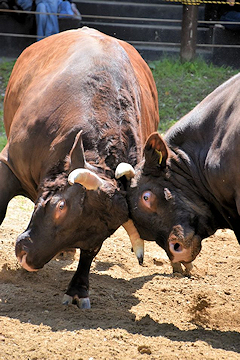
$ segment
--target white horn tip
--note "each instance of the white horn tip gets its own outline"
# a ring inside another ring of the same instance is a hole
[[[115,178],[118,179],[123,176],[125,175],[127,179],[128,180],[129,180],[135,176],[135,172],[132,166],[128,163],[122,162],[117,167],[115,171]]]
[[[69,184],[72,185],[75,183],[75,179],[76,179],[79,173],[79,169],[76,169],[74,170],[69,174],[68,179]]]
[[[71,172],[68,177],[68,181],[70,185],[73,185],[74,183],[78,183],[82,185],[88,190],[96,190],[104,185],[104,181],[96,174],[91,171],[86,169],[80,168],[81,169],[76,169]]]
[[[144,253],[144,239],[143,241],[140,237],[139,239],[135,240],[133,244],[132,243],[133,249],[133,250],[137,258],[140,265],[144,264],[143,263]]]

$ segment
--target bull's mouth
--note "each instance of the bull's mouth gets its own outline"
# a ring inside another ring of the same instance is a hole
[[[26,270],[30,272],[38,271],[40,269],[34,268],[28,265],[27,260],[27,254],[26,252],[22,252],[21,254],[17,256],[17,258],[21,266]]]

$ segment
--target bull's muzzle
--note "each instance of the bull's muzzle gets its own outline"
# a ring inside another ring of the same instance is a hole
[[[32,242],[30,236],[25,233],[22,233],[17,239],[15,249],[15,253],[18,260],[21,265],[25,270],[30,271],[36,271],[39,269],[36,269],[28,264],[27,262],[27,258],[29,251],[29,246]]]
[[[174,226],[168,240],[169,250],[171,254],[171,260],[173,264],[178,262],[185,263],[189,263],[195,259],[201,249],[201,241],[200,237],[195,234],[193,230],[186,233],[184,233],[184,229],[179,225]]]

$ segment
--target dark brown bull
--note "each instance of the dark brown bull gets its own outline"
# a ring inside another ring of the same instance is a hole
[[[240,149],[240,73],[218,88],[171,128],[163,139],[158,133],[151,134],[145,145],[145,160],[139,169],[129,188],[128,197],[131,216],[140,235],[143,239],[156,241],[159,245],[165,249],[174,266],[174,270],[181,271],[181,262],[189,270],[192,262],[201,250],[201,240],[213,234],[217,229],[228,228],[232,229],[240,243],[240,169],[239,165]],[[124,171],[122,171],[119,177],[124,175]]]
[[[30,271],[40,269],[59,252],[67,248],[81,248],[81,254],[78,268],[67,290],[64,302],[76,302],[79,307],[91,307],[88,296],[89,280],[89,270],[93,259],[100,249],[103,241],[124,223],[131,236],[131,224],[128,220],[128,208],[123,183],[114,179],[114,172],[119,162],[126,162],[134,166],[140,161],[142,147],[148,135],[158,127],[158,105],[156,88],[150,69],[135,49],[126,43],[85,27],[78,30],[69,31],[49,37],[34,44],[25,50],[15,64],[6,92],[4,108],[4,119],[8,142],[0,156],[1,195],[0,222],[4,219],[7,206],[11,198],[19,194],[26,196],[36,203],[32,218],[26,231],[18,237],[16,245],[16,255],[24,268]],[[136,230],[132,238],[138,238]],[[132,172],[131,166],[127,171]]]

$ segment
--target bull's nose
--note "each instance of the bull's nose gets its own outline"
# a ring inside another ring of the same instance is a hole
[[[27,253],[28,253],[28,246],[31,242],[30,236],[28,234],[24,233],[20,235],[19,235],[16,241],[15,249],[15,253],[18,258],[22,252]]]
[[[27,260],[28,253],[29,249],[28,245],[32,242],[30,237],[28,234],[24,233],[18,237],[16,241],[15,252],[17,258],[22,267],[28,271],[37,271],[37,269],[35,269],[28,265]]]
[[[39,270],[37,269],[35,269],[31,267],[27,264],[27,253],[23,251],[19,257],[17,257],[19,262],[24,269],[30,272],[37,271]]]
[[[189,262],[192,260],[191,257],[191,248],[185,249],[181,242],[171,241],[169,241],[169,249],[173,257],[172,261],[173,263],[180,262]]]

